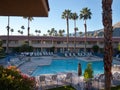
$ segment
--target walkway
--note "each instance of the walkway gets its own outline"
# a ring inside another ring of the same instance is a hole
[[[31,74],[38,66],[49,65],[51,64],[52,58],[50,57],[31,57],[31,60],[25,63],[19,67],[20,70],[24,73],[25,73],[29,75],[31,75]]]

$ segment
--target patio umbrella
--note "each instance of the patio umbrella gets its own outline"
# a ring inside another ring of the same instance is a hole
[[[81,76],[82,74],[81,64],[79,62],[78,64],[78,76]]]

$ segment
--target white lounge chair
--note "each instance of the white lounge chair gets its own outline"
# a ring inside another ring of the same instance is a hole
[[[115,59],[119,61],[120,61],[120,55],[118,55],[120,54],[116,55]]]
[[[42,54],[43,53],[39,52],[39,55],[42,56]]]
[[[70,58],[72,56],[70,52],[69,54]]]
[[[51,56],[53,56],[53,52],[51,52]]]
[[[66,76],[62,81],[66,83],[67,84],[72,84],[72,73],[67,73]]]
[[[119,79],[120,81],[120,73],[116,72],[113,74],[113,78],[117,80]]]
[[[46,87],[47,86],[45,76],[43,75],[41,76],[39,76],[39,85],[42,90],[44,90]]]
[[[33,56],[33,52],[30,52],[30,56]]]
[[[68,57],[67,53],[63,54],[66,56],[64,57]]]
[[[82,57],[82,53],[78,53],[78,56],[81,57]]]
[[[58,86],[58,79],[56,74],[54,75],[52,75],[51,78],[51,82],[52,86]]]
[[[74,52],[73,54],[74,58],[76,56]]]

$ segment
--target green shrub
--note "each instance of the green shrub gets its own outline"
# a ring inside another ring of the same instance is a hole
[[[94,52],[98,52],[99,48],[99,46],[98,45],[94,45],[92,48]]]
[[[23,44],[22,46],[13,48],[13,52],[17,52],[15,53],[20,52],[32,52],[33,51],[33,47],[32,46],[28,46],[28,44]]]
[[[12,51],[16,53],[19,53],[20,51],[20,47],[15,47],[11,49],[13,50]]]
[[[120,51],[120,42],[118,45],[118,51]]]
[[[54,52],[55,51],[55,47],[54,46],[50,48],[50,52]]]
[[[28,77],[30,76],[21,73],[15,66],[11,66],[7,68],[5,68],[1,66],[0,67],[0,90],[34,90],[35,86],[35,79],[32,77]]]
[[[93,72],[91,63],[88,63],[87,66],[86,70],[85,68],[84,76],[85,80],[90,79],[88,78],[93,78]]]
[[[1,58],[5,57],[5,53],[3,47],[0,47],[0,58]]]
[[[25,44],[20,47],[20,52],[32,52],[33,51],[33,47],[32,46],[28,46],[28,44]]]

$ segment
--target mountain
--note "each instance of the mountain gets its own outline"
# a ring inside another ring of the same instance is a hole
[[[120,37],[120,22],[119,22],[115,24],[113,26],[113,37]],[[98,30],[96,30],[92,32],[92,34],[93,32],[93,36],[98,36],[99,37],[104,36],[104,30],[102,29]],[[90,31],[89,33],[88,31],[88,36],[89,34],[90,33],[91,33]]]
[[[103,37],[104,35],[104,30],[102,29],[98,29],[100,30],[88,31],[87,32],[87,36],[90,37]],[[113,37],[120,37],[120,22],[119,22],[115,24],[113,26]],[[78,36],[82,36],[81,37],[85,36],[84,32],[80,35],[77,31],[76,36],[80,37]],[[70,36],[74,36],[74,33],[70,33]],[[64,36],[66,36],[65,34]]]
[[[120,22],[119,22],[115,24],[114,23],[113,28],[120,28]]]

